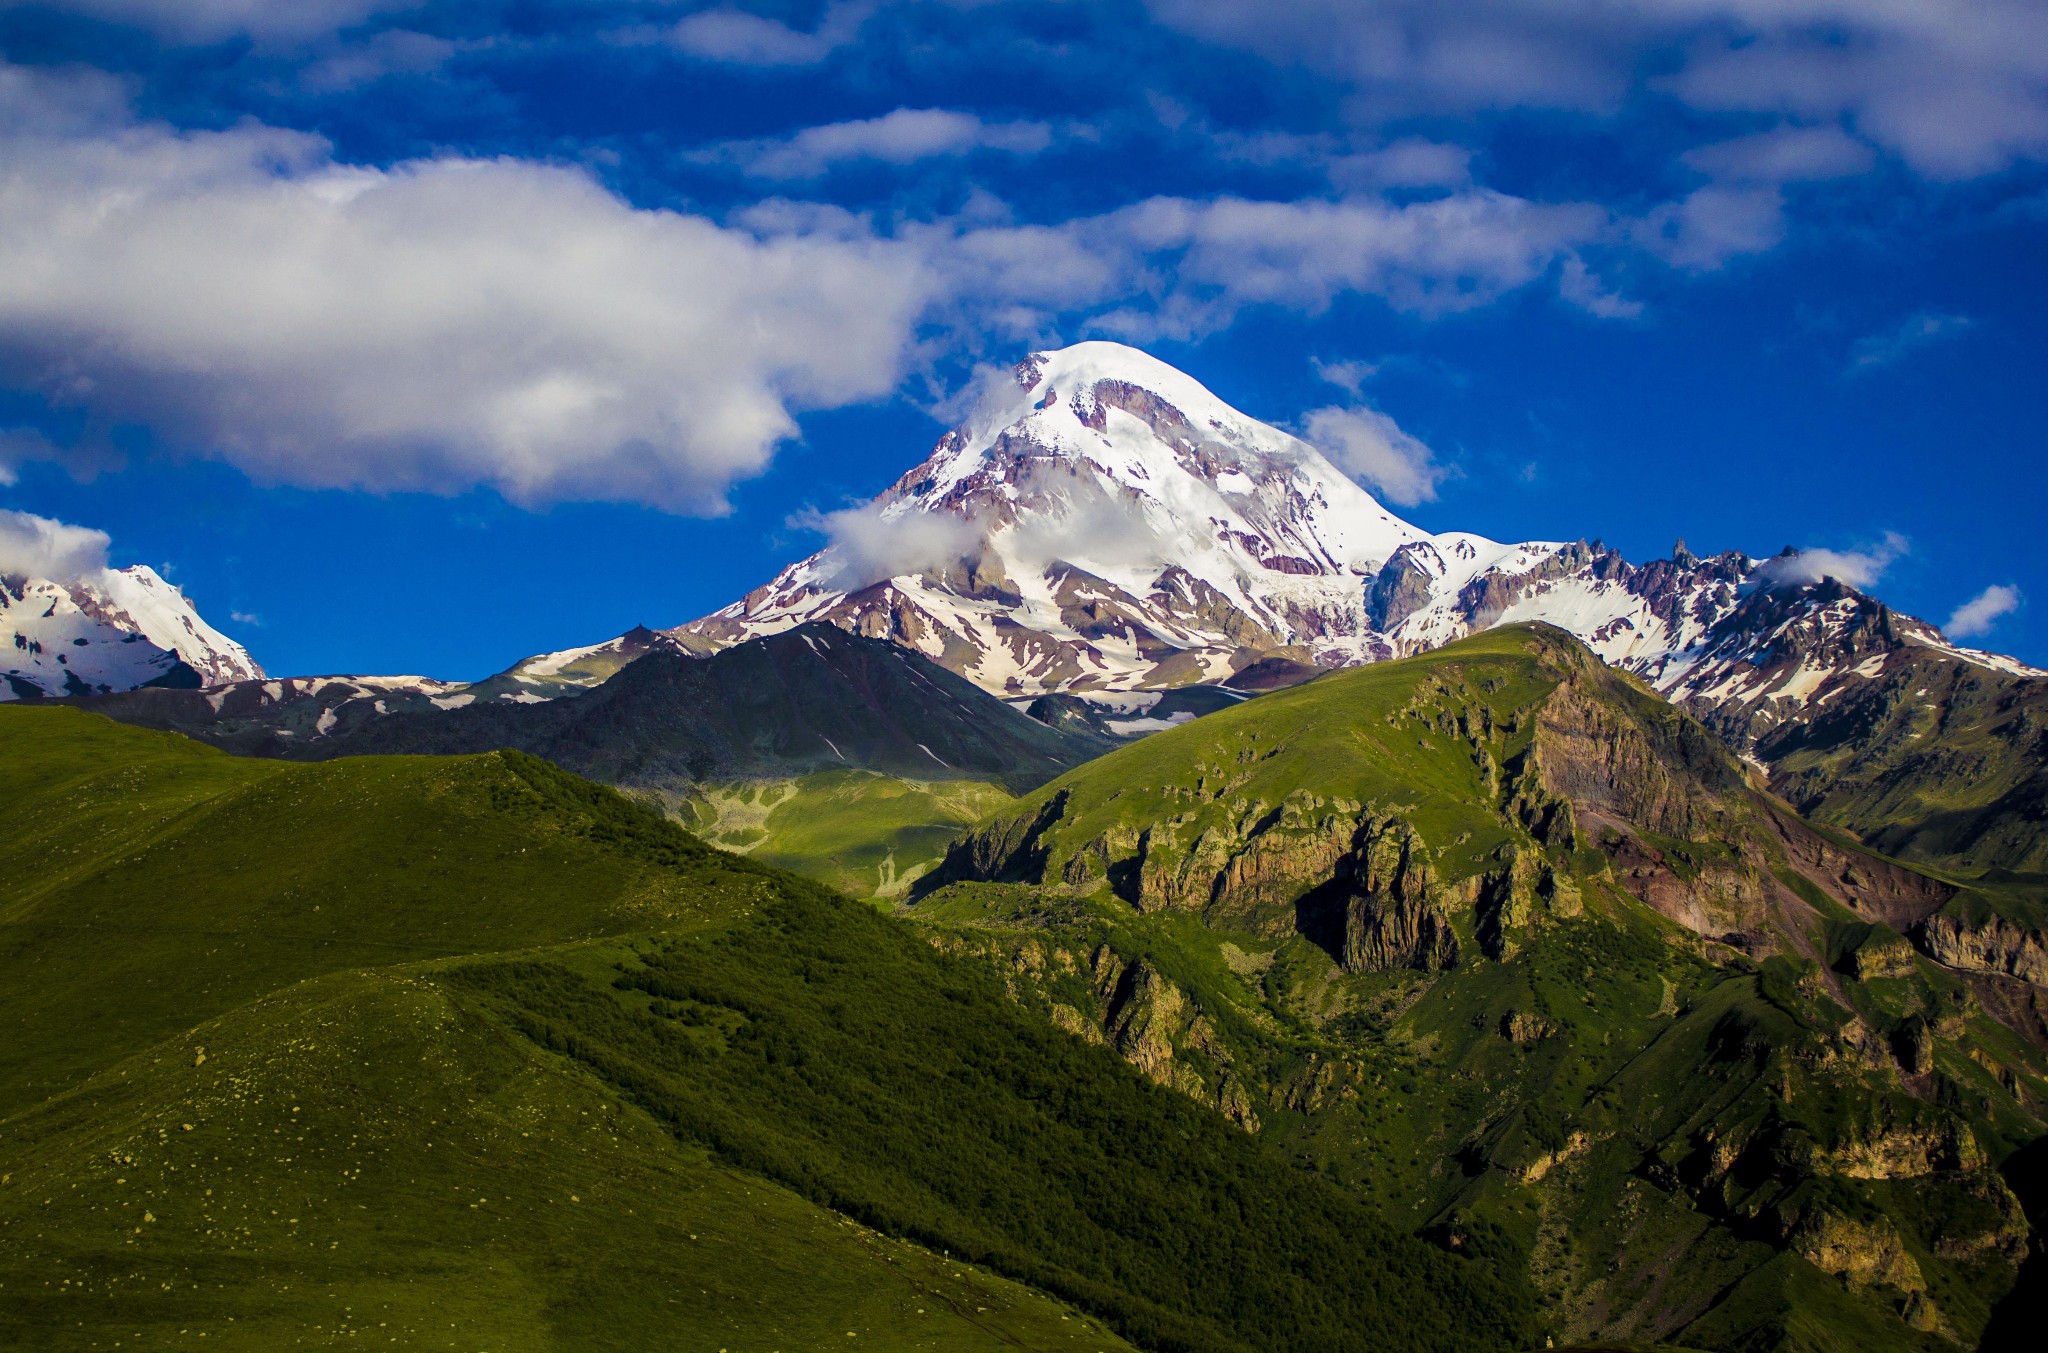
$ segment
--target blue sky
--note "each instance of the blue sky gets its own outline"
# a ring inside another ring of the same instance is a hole
[[[1247,412],[1293,429],[1379,428],[1374,489],[1418,524],[1513,539],[1602,538],[1639,560],[1671,549],[1827,550],[1883,598],[1992,648],[2048,665],[2048,556],[2039,539],[2048,493],[2048,10],[2032,0],[1386,0],[698,4],[667,0],[0,0],[0,506],[105,532],[111,562],[158,565],[273,672],[410,671],[473,678],[530,653],[696,618],[817,545],[791,518],[870,497],[926,453],[979,367],[1084,337],[1124,338],[1184,368]]]

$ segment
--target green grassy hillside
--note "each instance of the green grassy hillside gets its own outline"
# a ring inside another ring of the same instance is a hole
[[[0,1130],[0,1345],[27,1348],[384,1344],[492,1348],[1120,1347],[1118,1330],[1156,1348],[1510,1348],[1541,1340],[1525,1288],[1383,1223],[1361,1200],[1054,1026],[1024,991],[865,905],[705,846],[651,812],[527,757],[380,758],[311,766],[241,761],[67,710],[0,709],[10,809],[0,993],[9,1029]]]
[[[1424,657],[1335,674],[1146,739],[1048,783],[964,837],[914,908],[947,950],[982,959],[1046,1002],[1056,1022],[1117,1051],[1152,1078],[1301,1157],[1451,1246],[1527,1276],[1571,1337],[1668,1341],[1714,1349],[1932,1349],[1974,1344],[2028,1253],[2029,1220],[1996,1166],[2042,1135],[2048,1088],[2037,988],[2020,978],[2039,911],[2021,892],[1972,892],[1811,829],[1757,790],[1705,730],[1553,632],[1497,630]]]
[[[83,1086],[0,1124],[0,1346],[30,1350],[181,1346],[259,1350],[363,1344],[418,1349],[573,1350],[879,1348],[1108,1350],[1127,1346],[1083,1314],[983,1270],[884,1236],[686,1142],[573,1064],[543,1055],[421,968],[332,975],[262,999],[116,1065]]]
[[[910,781],[869,771],[833,771],[791,779],[706,784],[683,806],[684,819],[699,836],[715,845],[818,880],[857,898],[898,898],[941,861],[952,841],[965,829],[1009,803],[1013,797],[999,785],[971,780]]]
[[[368,758],[307,767],[233,758],[176,736],[130,729],[75,710],[0,707],[0,797],[9,807],[0,849],[0,1115],[12,1112],[135,1050],[269,991],[330,971],[708,922],[747,906],[765,875],[673,832],[655,814],[516,752],[464,758]]]

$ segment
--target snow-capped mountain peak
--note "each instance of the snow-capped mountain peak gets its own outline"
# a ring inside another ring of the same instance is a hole
[[[837,541],[736,605],[688,628],[724,643],[818,619],[907,642],[1001,695],[1020,696],[1070,689],[1130,689],[1220,680],[1263,655],[1339,664],[1389,653],[1368,619],[1366,583],[1404,546],[1425,547],[1434,573],[1449,582],[1515,553],[1555,547],[1504,547],[1466,536],[1442,543],[1388,511],[1311,445],[1236,410],[1175,368],[1119,343],[1094,342],[1029,357],[984,398],[973,414],[866,510],[871,530],[843,529]]]
[[[263,671],[241,645],[207,624],[181,591],[145,565],[96,570],[68,579],[0,575],[0,700],[109,693],[154,685],[210,685],[264,677]]]

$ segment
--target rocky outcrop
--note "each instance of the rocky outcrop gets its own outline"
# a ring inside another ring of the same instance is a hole
[[[1574,673],[1545,702],[1538,723],[1536,755],[1542,786],[1551,796],[1572,802],[1582,817],[1589,812],[1673,838],[1703,839],[1717,832],[1727,818],[1721,799],[1744,788],[1742,776],[1729,754],[1704,729],[1675,710],[1625,689],[1617,676]]]
[[[1866,1288],[1881,1284],[1909,1294],[1924,1294],[1928,1286],[1922,1272],[1893,1225],[1885,1219],[1855,1220],[1825,1208],[1814,1208],[1799,1219],[1785,1240],[1788,1247],[1826,1273],[1842,1278],[1853,1287]]]
[[[1878,927],[1845,952],[1837,965],[1838,969],[1860,981],[1898,979],[1912,976],[1916,970],[1917,959],[1913,948],[1905,937],[1886,927]]]
[[[1434,545],[1423,541],[1402,545],[1393,552],[1376,574],[1367,601],[1367,612],[1375,629],[1384,632],[1394,629],[1403,621],[1429,603],[1432,597],[1434,573],[1420,561],[1428,557],[1442,571],[1442,563]]]
[[[1456,966],[1459,946],[1452,930],[1443,894],[1412,830],[1404,826],[1380,832],[1358,846],[1345,862],[1351,866],[1337,881],[1348,884],[1341,961],[1349,971],[1440,970]]]
[[[1995,913],[1973,922],[1948,913],[1928,917],[1913,933],[1921,949],[1942,964],[1965,971],[2014,977],[2038,987],[2048,987],[2048,942],[2040,932],[2027,929]]]
[[[1983,1152],[1969,1128],[1953,1119],[1930,1122],[1869,1124],[1852,1129],[1832,1148],[1815,1152],[1814,1167],[1823,1172],[1853,1179],[1918,1179],[1942,1172],[1978,1170],[1984,1163]]]

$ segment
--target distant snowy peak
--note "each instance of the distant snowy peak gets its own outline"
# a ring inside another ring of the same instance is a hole
[[[1950,645],[1935,631],[1835,582],[1778,587],[1768,564],[1734,552],[1699,558],[1680,545],[1669,558],[1636,565],[1595,542],[1502,544],[1467,532],[1428,533],[1393,515],[1310,444],[1235,410],[1184,373],[1122,344],[1093,342],[1031,356],[987,393],[971,415],[866,509],[834,518],[834,542],[722,611],[670,633],[718,646],[816,621],[905,644],[1004,698],[1142,690],[1226,681],[1257,666],[1331,667],[1421,652],[1495,625],[1541,620],[1575,633],[1605,659],[1704,711],[1734,699],[1771,710],[1758,724],[1795,716],[1824,687],[1870,666],[1869,643],[1936,653],[2023,679],[2039,675],[2022,664]]]
[[[0,578],[0,700],[110,693],[153,685],[202,686],[263,677],[263,671],[242,646],[205,623],[183,593],[145,565],[99,571],[68,581],[19,576]]]

